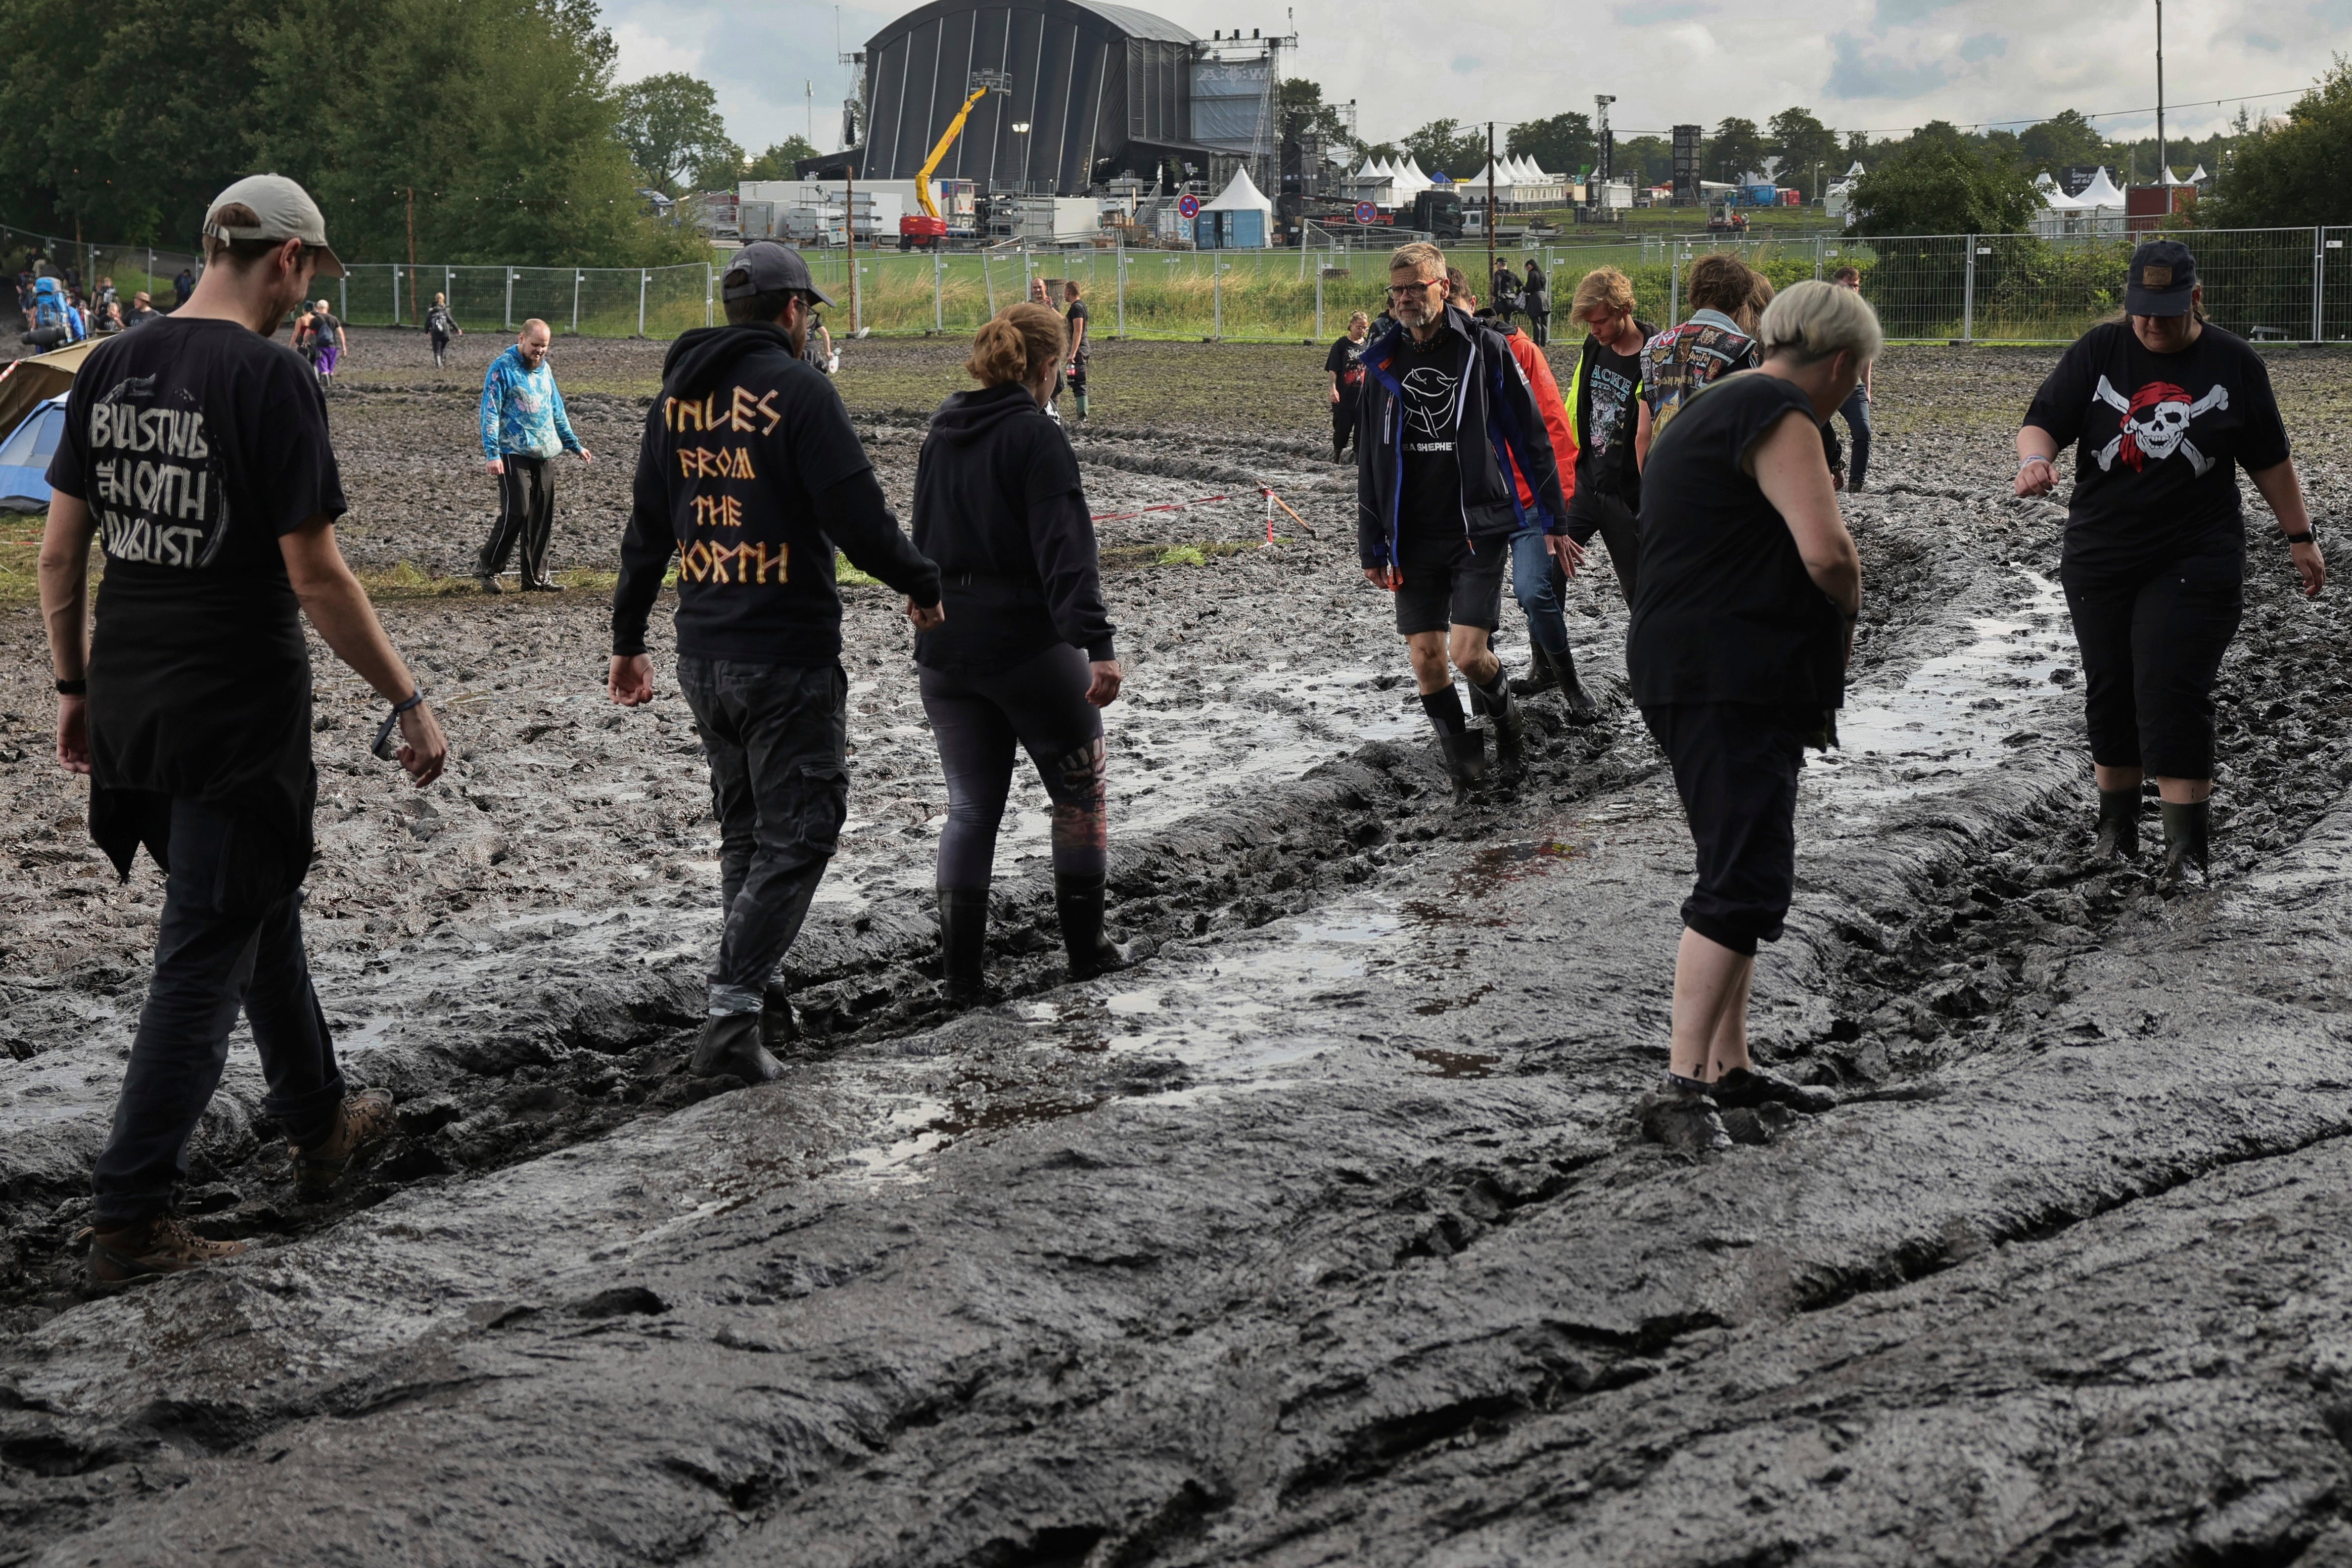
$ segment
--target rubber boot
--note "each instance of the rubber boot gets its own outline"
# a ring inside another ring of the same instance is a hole
[[[1574,665],[1572,651],[1565,649],[1552,658],[1559,676],[1568,719],[1574,724],[1590,724],[1601,716],[1598,703],[1582,686]]]
[[[1077,422],[1084,422],[1088,415],[1088,398],[1087,394],[1081,392],[1074,394],[1075,417]]]
[[[698,1078],[733,1077],[751,1086],[772,1081],[782,1075],[782,1068],[761,1043],[761,1015],[754,1011],[707,1017],[689,1065],[690,1073]]]
[[[1147,954],[1139,943],[1113,942],[1105,932],[1106,879],[1101,875],[1081,876],[1056,873],[1055,879],[1056,907],[1073,981],[1082,981],[1129,967]]]
[[[2196,887],[2204,885],[2208,872],[2208,847],[2210,808],[2210,800],[2189,804],[2160,803],[2165,849],[2161,881],[2166,886]]]
[[[1509,689],[1516,696],[1528,697],[1556,689],[1561,684],[1558,667],[1553,658],[1539,643],[1530,643],[1530,673],[1509,681]]]
[[[772,982],[763,989],[760,1034],[761,1046],[771,1051],[787,1050],[800,1039],[800,1032],[786,988],[781,983]]]
[[[1465,795],[1485,783],[1487,772],[1485,731],[1466,729],[1457,732],[1440,729],[1438,732],[1446,772],[1455,786],[1458,795]]]
[[[1474,683],[1470,687],[1473,707],[1488,717],[1495,738],[1496,762],[1501,770],[1516,773],[1524,763],[1525,714],[1507,681],[1497,681],[1502,696],[1499,703]]]
[[[2140,846],[2139,825],[2141,792],[2137,786],[2125,790],[2101,791],[2094,857],[2100,859],[2129,859],[2137,855]]]
[[[984,949],[987,921],[988,889],[937,889],[941,950],[941,973],[947,1000],[950,1006],[961,1010],[979,1004],[985,995]]]

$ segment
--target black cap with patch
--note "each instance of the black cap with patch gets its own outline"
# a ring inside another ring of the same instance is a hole
[[[2131,315],[2168,317],[2189,314],[2192,307],[2192,294],[2198,284],[2194,256],[2186,246],[2176,240],[2159,239],[2141,244],[2133,254],[2127,273],[2126,309]]]
[[[759,294],[800,291],[813,296],[817,302],[830,307],[835,303],[814,286],[805,260],[798,250],[770,241],[758,241],[741,247],[722,273],[722,299],[731,301]]]

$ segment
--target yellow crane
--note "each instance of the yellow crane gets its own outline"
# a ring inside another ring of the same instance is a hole
[[[916,195],[922,214],[902,216],[900,226],[902,238],[918,245],[929,246],[944,239],[948,225],[931,193],[931,177],[961,132],[973,108],[992,88],[1004,91],[1010,85],[1002,76],[992,79],[975,76],[976,84],[940,135],[915,178]]]

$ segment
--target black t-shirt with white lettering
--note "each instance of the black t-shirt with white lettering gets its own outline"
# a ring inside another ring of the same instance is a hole
[[[1334,342],[1327,354],[1325,368],[1328,374],[1336,376],[1342,399],[1350,403],[1360,395],[1364,374],[1360,361],[1370,340],[1358,341],[1343,336]]]
[[[1441,330],[1425,347],[1405,332],[1391,367],[1402,389],[1402,480],[1398,521],[1400,542],[1458,542],[1466,535],[1460,466],[1456,449],[1456,423],[1463,377],[1466,373],[1471,343],[1464,333]]]
[[[311,797],[310,662],[278,540],[312,519],[347,510],[316,375],[298,354],[236,322],[171,316],[100,344],[78,373],[47,479],[54,490],[88,505],[105,556],[89,666],[93,836],[126,871],[131,851],[105,797],[117,791],[147,791],[207,801],[267,823],[290,887],[307,864]]]
[[[2064,563],[2069,571],[2134,574],[2194,556],[2242,551],[2243,525],[2237,471],[2273,468],[2289,456],[2288,440],[2263,358],[2242,340],[2207,322],[2187,350],[2164,355],[2147,351],[2126,321],[2095,326],[2067,351],[2036,395],[2024,423],[2047,430],[2062,447],[2076,445],[2074,482],[2064,540]]]

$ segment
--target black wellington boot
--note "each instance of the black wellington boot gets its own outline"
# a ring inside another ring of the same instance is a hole
[[[1458,795],[1466,795],[1485,783],[1487,773],[1486,731],[1465,728],[1458,732],[1439,729],[1438,735],[1446,771],[1455,786]]]
[[[1570,722],[1581,725],[1594,722],[1601,713],[1597,702],[1582,686],[1574,665],[1572,650],[1565,650],[1552,658],[1559,679],[1567,716]]]
[[[2140,846],[2139,825],[2141,791],[2136,785],[2128,790],[2101,791],[2096,837],[2093,856],[2100,859],[2129,859],[2137,855]]]
[[[1107,889],[1105,877],[1055,874],[1056,907],[1073,981],[1082,981],[1127,968],[1150,955],[1149,944],[1139,942],[1121,943],[1112,942],[1105,932]]]
[[[1508,683],[1511,693],[1522,697],[1531,696],[1558,688],[1561,683],[1558,666],[1553,658],[1538,644],[1530,642],[1530,672],[1523,677],[1514,679]]]
[[[2209,801],[2188,804],[2160,803],[2165,849],[2161,882],[2171,887],[2200,887],[2205,884],[2208,871],[2208,847],[2210,809]]]
[[[707,1017],[688,1069],[698,1078],[733,1077],[751,1086],[772,1081],[782,1075],[782,1068],[761,1043],[761,1025],[760,1013],[749,1012]]]
[[[984,948],[987,924],[988,889],[939,889],[937,894],[941,943],[941,975],[949,1005],[961,1010],[979,1004],[985,995]]]
[[[800,1039],[800,1032],[786,987],[780,982],[771,981],[763,990],[760,1035],[761,1046],[771,1051],[787,1050]]]
[[[1498,679],[1497,686],[1501,693],[1500,702],[1474,684],[1470,688],[1474,708],[1487,716],[1495,736],[1496,760],[1500,769],[1516,773],[1524,764],[1525,711],[1511,691],[1508,682]]]

